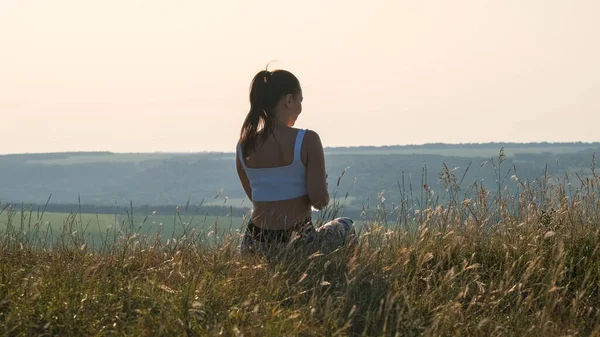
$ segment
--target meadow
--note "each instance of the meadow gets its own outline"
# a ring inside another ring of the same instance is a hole
[[[381,219],[372,218],[362,226],[357,240],[329,253],[315,252],[309,256],[289,254],[270,262],[258,256],[241,256],[238,251],[240,232],[224,230],[219,241],[193,227],[166,239],[141,233],[133,223],[98,250],[91,250],[80,232],[72,229],[87,223],[92,229],[93,217],[66,215],[59,237],[47,243],[42,231],[23,231],[29,220],[18,211],[1,219],[6,222],[0,237],[0,334],[7,336],[396,336],[600,336],[600,177],[592,164],[590,175],[577,183],[549,176],[540,181],[522,181],[516,174],[509,179],[519,187],[516,193],[501,185],[491,190],[476,182],[465,190],[453,170],[442,167],[438,191],[424,190],[424,201],[415,206],[403,191],[405,203],[392,210],[380,199]],[[387,223],[387,212],[396,212],[399,220],[395,225]],[[450,197],[441,202],[434,197],[442,192]],[[64,213],[47,218],[60,223]],[[497,160],[501,171],[502,152]],[[107,226],[113,219],[105,218]]]
[[[71,233],[71,235],[80,237],[91,250],[102,247],[116,237],[134,233],[138,235],[155,237],[158,235],[163,240],[179,236],[192,229],[201,235],[211,232],[220,233],[226,231],[234,231],[242,228],[244,219],[239,216],[213,216],[205,214],[189,215],[182,215],[175,211],[170,215],[146,214],[135,214],[131,215],[125,212],[112,214],[70,213],[40,212],[29,209],[22,209],[6,208],[0,215],[0,230],[9,231],[8,226],[15,227],[10,230],[36,240],[30,243],[40,243],[50,244],[58,240],[63,233]]]

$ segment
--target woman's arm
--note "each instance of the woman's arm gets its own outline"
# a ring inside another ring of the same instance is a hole
[[[306,151],[307,185],[309,199],[313,207],[319,210],[323,209],[329,202],[329,195],[327,187],[324,153],[321,141],[319,136],[315,131],[308,130],[304,138],[303,147]]]
[[[248,178],[240,160],[240,155],[236,153],[236,167],[239,178],[245,192],[249,200],[252,202],[252,190]]]

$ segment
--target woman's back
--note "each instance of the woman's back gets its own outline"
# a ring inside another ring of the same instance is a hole
[[[272,168],[290,166],[294,160],[294,152],[297,136],[300,130],[295,128],[277,128],[273,131],[273,135],[267,138],[260,148],[258,148],[252,156],[246,160],[246,166],[251,169],[256,168]],[[302,162],[306,166],[306,158],[304,158]]]
[[[276,127],[273,132],[251,156],[243,160],[240,152],[241,145],[238,149],[238,171],[245,175],[251,190],[246,191],[253,202],[253,208],[252,221],[260,228],[279,229],[288,228],[310,217],[313,204],[310,199],[322,201],[328,197],[326,189],[314,185],[322,184],[324,173],[319,171],[324,170],[319,160],[320,141],[316,132],[287,127]],[[314,162],[309,162],[312,156]]]

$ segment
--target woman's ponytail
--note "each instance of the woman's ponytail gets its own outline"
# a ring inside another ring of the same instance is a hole
[[[300,91],[300,87],[299,82],[293,74],[284,70],[278,70],[271,72],[266,69],[257,73],[253,79],[251,84],[249,97],[251,106],[242,126],[240,136],[240,142],[242,149],[242,154],[244,158],[249,157],[268,137],[272,133],[276,123],[276,117],[272,111],[282,97],[289,93],[294,94]]]

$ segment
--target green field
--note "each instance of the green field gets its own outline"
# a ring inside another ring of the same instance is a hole
[[[63,234],[76,235],[95,246],[119,236],[136,234],[148,238],[155,238],[158,233],[163,240],[180,237],[185,233],[209,240],[220,239],[223,233],[234,233],[240,231],[246,221],[241,217],[228,216],[192,215],[178,215],[174,213],[170,215],[160,215],[154,214],[129,216],[125,214],[58,213],[52,212],[41,213],[25,211],[5,211],[0,214],[0,233],[8,231],[45,240],[47,243],[54,242]],[[362,227],[362,221],[355,221],[357,229]]]
[[[234,230],[242,225],[242,217],[220,217],[199,215],[193,216],[157,215],[135,215],[131,218],[124,214],[89,214],[47,213],[41,214],[17,211],[10,213],[5,211],[0,216],[0,228],[5,228],[10,216],[12,219],[12,223],[18,225],[22,224],[26,227],[38,224],[44,228],[51,227],[53,231],[59,231],[65,227],[75,225],[79,229],[83,229],[87,232],[104,232],[113,228],[117,228],[130,227],[139,228],[141,232],[149,231],[161,227],[165,230],[171,231],[183,225],[187,226],[191,226],[198,229],[204,229],[212,227],[216,225],[221,229],[227,229],[231,226]]]
[[[185,215],[137,215],[130,217],[125,214],[96,214],[56,213],[48,212],[40,215],[36,212],[4,211],[0,216],[0,231],[12,231],[40,239],[44,238],[45,242],[54,242],[63,234],[76,235],[90,244],[97,246],[101,243],[109,241],[121,235],[132,235],[136,233],[146,237],[156,237],[157,233],[164,240],[174,237],[178,237],[186,233],[191,233],[195,235],[209,237],[213,235],[215,228],[217,234],[229,231],[235,232],[241,228],[243,219],[239,217],[221,217],[202,215],[189,216]]]

